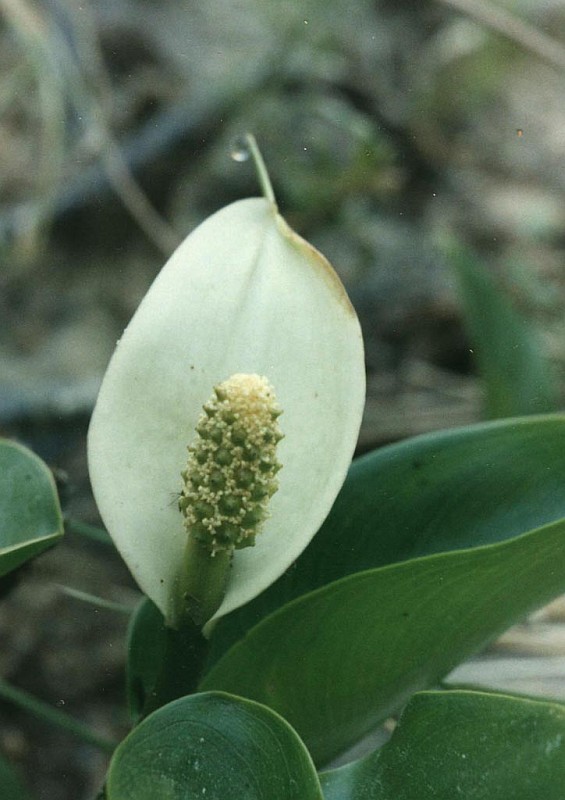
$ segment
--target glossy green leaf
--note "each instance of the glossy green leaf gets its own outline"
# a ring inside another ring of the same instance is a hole
[[[476,361],[484,382],[487,415],[491,417],[504,417],[522,414],[541,413],[554,410],[556,406],[556,393],[550,365],[537,332],[526,318],[521,315],[507,294],[488,271],[486,265],[479,262],[471,253],[460,248],[452,248],[450,255],[458,280],[466,323]]]
[[[433,686],[456,665],[524,615],[565,590],[565,520],[501,544],[431,556],[349,576],[290,603],[260,623],[222,658],[202,680],[201,690],[223,690],[254,699],[277,710],[294,726],[317,762],[322,765],[354,743],[404,703],[414,691]]]
[[[4,800],[31,800],[31,795],[21,780],[19,774],[9,762],[0,754],[0,797]]]
[[[198,627],[186,625],[180,632],[166,627],[162,614],[148,598],[143,598],[131,620],[128,633],[127,684],[127,693],[131,716],[136,720],[168,702],[193,691],[197,684],[207,643]]]
[[[212,662],[262,618],[288,601],[349,574],[425,555],[502,541],[565,517],[565,416],[552,415],[492,422],[418,437],[380,449],[356,460],[326,522],[296,564],[275,584],[251,603],[219,623],[212,639]]]
[[[127,656],[126,689],[130,713],[133,719],[137,720],[143,715],[148,703],[148,699],[154,690],[165,655],[166,647],[166,631],[162,614],[148,598],[144,598],[139,604],[131,618],[128,633]]]
[[[0,576],[5,575],[52,545],[63,534],[63,522],[56,489],[52,474],[42,460],[26,448],[14,442],[4,440],[0,440]]]
[[[208,800],[225,800],[232,797],[241,800],[323,800],[317,775],[307,751],[297,735],[285,721],[268,709],[249,701],[221,694],[191,695],[173,702],[153,713],[130,734],[117,749],[112,759],[107,780],[107,799],[113,800],[185,800],[204,797]]]
[[[565,708],[560,705],[498,695],[456,691],[447,693],[429,692],[416,695],[406,707],[390,741],[375,753],[360,761],[321,775],[325,800],[473,800],[563,800],[565,783]]]

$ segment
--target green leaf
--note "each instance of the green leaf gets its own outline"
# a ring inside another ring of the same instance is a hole
[[[458,797],[473,800],[563,800],[565,781],[565,708],[559,705],[497,695],[458,691],[445,693],[431,692],[416,695],[406,707],[390,741],[378,751],[364,759],[320,776],[326,800],[453,800]]]
[[[187,624],[180,632],[166,627],[161,612],[148,598],[143,598],[133,616],[128,630],[127,694],[132,718],[136,720],[168,702],[194,690],[197,684],[204,655],[208,645],[199,628]]]
[[[232,797],[241,800],[322,800],[320,785],[308,752],[292,728],[281,718],[268,709],[246,700],[221,694],[202,694],[184,698],[173,702],[153,713],[130,734],[117,749],[111,761],[107,783],[107,800],[182,800],[204,797],[208,800],[225,800]]]
[[[248,697],[269,706],[287,718],[305,742],[317,763],[324,764],[354,743],[402,705],[414,691],[433,686],[453,668],[518,619],[565,590],[565,520],[503,543],[422,558],[349,576],[290,603],[261,622],[219,660],[201,682],[200,690],[221,690]]]
[[[413,691],[431,686],[455,666],[530,611],[565,590],[565,419],[557,416],[492,423],[419,439],[386,449],[360,460],[326,524],[284,587],[303,595],[265,618],[220,657],[228,638],[220,626],[215,662],[200,684],[201,690],[219,689],[252,698],[277,710],[297,729],[318,762],[323,763],[348,747],[406,701]],[[256,600],[245,623],[261,615]],[[304,595],[305,586],[335,581]]]
[[[489,417],[504,417],[522,414],[541,413],[554,410],[556,406],[556,396],[554,382],[549,363],[536,330],[516,309],[510,298],[481,263],[469,252],[457,247],[452,247],[449,255],[458,279],[466,324],[479,370],[483,378],[486,395],[486,410]]]
[[[0,440],[0,576],[5,575],[52,545],[63,533],[62,517],[53,476],[45,464],[32,452],[15,442]]]
[[[31,795],[20,779],[19,775],[12,765],[0,754],[0,797],[4,800],[31,800]]]
[[[166,647],[166,631],[162,614],[148,598],[144,598],[137,607],[130,621],[128,631],[127,654],[126,689],[130,713],[134,721],[141,718],[148,703],[148,699],[154,691],[160,669],[164,659]]]
[[[288,601],[349,574],[425,555],[499,542],[565,517],[565,416],[551,415],[493,422],[417,437],[376,451],[356,460],[351,467],[346,481],[325,523],[299,560],[280,580],[247,606],[219,622],[212,638],[211,663],[215,660],[261,619]]]

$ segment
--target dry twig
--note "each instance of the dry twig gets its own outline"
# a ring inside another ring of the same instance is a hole
[[[56,190],[56,185],[62,173],[64,133],[64,95],[68,96],[75,108],[77,115],[89,128],[93,141],[97,142],[99,154],[110,184],[130,214],[151,241],[168,257],[180,242],[180,237],[155,209],[131,172],[112,134],[107,117],[109,82],[100,54],[94,26],[86,24],[85,5],[81,6],[83,25],[80,35],[73,36],[72,49],[66,36],[61,33],[56,24],[41,8],[25,0],[0,0],[0,9],[26,47],[29,58],[33,61],[42,109],[44,149],[43,169],[44,175],[39,188],[44,199],[39,205],[39,216],[43,219],[48,218]],[[96,85],[90,88],[86,72]]]

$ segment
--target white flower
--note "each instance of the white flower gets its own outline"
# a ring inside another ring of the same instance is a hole
[[[256,198],[239,201],[217,212],[186,238],[157,277],[120,340],[104,378],[91,423],[88,443],[90,476],[102,519],[139,585],[170,621],[171,603],[188,535],[175,496],[184,489],[181,474],[187,465],[187,451],[203,408],[216,386],[237,373],[263,376],[272,385],[282,412],[281,427],[285,437],[277,445],[279,488],[269,500],[267,517],[254,546],[236,550],[225,596],[216,616],[223,615],[252,599],[284,572],[312,539],[329,511],[345,477],[355,447],[363,409],[365,381],[362,338],[357,318],[340,280],[324,257],[289,228],[270,200]]]

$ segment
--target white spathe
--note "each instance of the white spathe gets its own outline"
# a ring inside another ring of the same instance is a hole
[[[254,198],[235,202],[211,216],[185,239],[160,272],[125,331],[110,362],[99,393],[88,436],[88,452],[91,481],[102,519],[140,587],[167,617],[174,582],[184,548],[186,533],[176,500],[198,417],[214,386],[236,372],[266,375],[284,412],[279,422],[285,437],[276,450],[280,462],[279,489],[269,504],[271,514],[254,547],[235,552],[227,594],[216,616],[221,616],[249,601],[277,579],[301,553],[324,521],[342,484],[351,461],[361,421],[365,392],[363,345],[359,323],[341,282],[325,258],[290,229],[272,204],[264,199]]]

